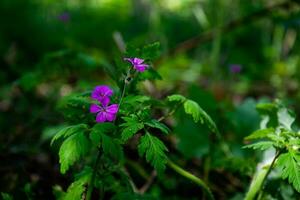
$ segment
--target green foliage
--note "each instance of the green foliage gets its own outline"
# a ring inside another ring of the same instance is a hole
[[[173,94],[175,95],[171,95],[166,98],[170,101],[176,101],[183,102],[187,99],[183,96],[178,94]]]
[[[52,139],[51,141],[51,145],[59,139],[65,139],[65,138],[77,133],[84,133],[88,128],[89,127],[85,124],[76,124],[78,125],[67,126],[58,131]]]
[[[121,144],[121,142],[117,139],[109,136],[105,134],[102,134],[101,136],[102,140],[102,144],[103,152],[107,155],[108,155],[113,158],[119,161],[123,158],[123,150]]]
[[[145,125],[149,126],[153,128],[156,128],[163,132],[164,134],[168,134],[170,131],[170,130],[167,126],[162,123],[161,124],[158,120],[152,119],[152,120],[145,122]]]
[[[274,130],[275,132],[274,128],[268,128],[264,129],[261,129],[257,130],[245,138],[245,139],[249,140],[256,139],[266,138],[268,135],[273,134],[274,134]]]
[[[104,134],[113,134],[116,130],[115,124],[106,122],[107,123],[99,123],[95,124],[91,130],[90,134],[90,138],[92,142],[96,147],[101,146],[101,141],[103,133]]]
[[[173,94],[175,95],[168,96],[167,99],[172,102],[174,101],[176,102],[183,103],[183,105],[185,112],[186,113],[192,116],[193,119],[196,123],[200,121],[200,123],[205,124],[209,127],[212,132],[217,133],[218,133],[218,130],[216,125],[209,115],[200,107],[198,103],[192,100],[188,99],[183,96],[178,94]]]
[[[68,137],[62,144],[59,151],[59,161],[61,165],[60,170],[63,174],[77,161],[81,158],[89,151],[90,147],[90,143],[88,139],[83,132],[79,132]]]
[[[64,97],[60,100],[58,104],[58,108],[63,114],[66,120],[73,123],[84,123],[82,122],[88,123],[94,120],[92,115],[90,115],[89,110],[90,106],[92,102],[91,98],[89,97],[87,92],[87,94],[76,95],[72,95]]]
[[[123,120],[126,122],[120,125],[120,126],[124,127],[122,132],[121,135],[122,141],[125,142],[132,137],[140,130],[144,128],[144,124],[143,123],[139,121],[138,117],[135,115],[131,116],[133,117],[123,117]]]
[[[259,141],[261,142],[257,142],[253,144],[246,145],[242,148],[250,148],[254,149],[265,150],[271,148],[273,146],[273,142],[271,141]]]
[[[144,136],[141,137],[140,142],[138,146],[138,151],[140,156],[141,156],[145,155],[147,162],[151,163],[151,165],[159,172],[157,173],[161,173],[164,171],[166,163],[167,163],[167,157],[165,153],[167,151],[168,151],[166,147],[162,141],[158,138],[154,136],[147,132]]]
[[[123,155],[123,151],[119,141],[118,139],[113,137],[113,135],[116,130],[116,126],[112,123],[111,123],[105,122],[107,123],[99,123],[95,125],[92,129],[90,133],[90,138],[95,147],[101,148],[102,147],[104,154],[105,154],[117,160],[118,160],[122,159]]]
[[[56,188],[56,190],[57,196],[59,200],[81,200],[83,196],[83,194],[86,190],[87,185],[89,182],[91,178],[92,174],[92,169],[88,167],[87,167],[83,169],[81,173],[75,176],[75,180],[68,188],[66,192],[61,191],[61,189],[60,188]]]
[[[298,152],[292,149],[288,149],[290,150],[286,153],[281,154],[278,158],[277,163],[278,166],[281,170],[281,177],[284,179],[288,179],[288,182],[292,184],[297,191],[300,192],[300,156]]]
[[[208,114],[194,101],[190,100],[186,100],[184,103],[184,108],[186,113],[192,115],[194,121],[196,122],[200,121],[203,124],[207,124],[208,126],[213,132],[218,133],[218,130],[214,122]]]

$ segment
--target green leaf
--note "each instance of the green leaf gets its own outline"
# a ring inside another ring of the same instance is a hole
[[[89,127],[85,124],[77,124],[79,125],[74,125],[65,127],[61,129],[61,130],[57,132],[51,141],[51,145],[53,145],[54,142],[61,138],[65,138],[74,134],[77,133],[86,131],[88,128]]]
[[[250,148],[254,149],[265,150],[271,148],[273,146],[273,142],[269,141],[262,141],[252,144],[246,145],[242,148]]]
[[[209,115],[194,101],[190,100],[186,100],[184,103],[184,109],[186,113],[192,115],[194,121],[196,122],[200,121],[203,125],[205,123],[210,129],[212,131],[216,133],[218,133],[218,129],[217,129],[216,125]]]
[[[167,163],[167,157],[164,151],[168,151],[166,147],[162,141],[156,137],[147,132],[144,136],[141,137],[140,142],[138,146],[138,151],[140,156],[141,156],[145,155],[146,159],[147,162],[151,163],[152,166],[156,169],[158,173],[162,173],[164,171],[166,163]]]
[[[84,171],[77,176],[77,180],[71,184],[68,188],[66,193],[65,194],[63,199],[66,200],[80,200],[82,199],[82,195],[85,190],[85,186],[88,184],[90,179],[91,179],[92,173],[92,169],[90,168],[85,168]]]
[[[101,140],[102,134],[110,133],[110,134],[114,133],[114,132],[116,129],[115,125],[112,123],[104,122],[106,123],[98,123],[95,125],[93,127],[90,133],[90,138],[92,142],[95,146],[99,146],[101,144]]]
[[[121,145],[120,144],[119,140],[116,139],[111,137],[104,134],[101,135],[102,139],[102,147],[105,154],[109,155],[113,158],[117,160],[121,160],[123,157],[123,150]]]
[[[295,117],[292,116],[288,109],[284,108],[282,108],[278,110],[277,114],[279,123],[283,126],[289,130],[291,130],[291,126],[295,120]]]
[[[288,179],[289,183],[291,183],[295,189],[299,192],[300,192],[300,155],[295,152],[294,150],[290,150],[286,153],[282,154],[278,157],[277,164],[281,170],[281,177],[284,179]]]
[[[273,134],[275,130],[273,129],[275,128],[267,128],[265,129],[260,129],[254,132],[245,138],[245,139],[250,140],[255,139],[266,138],[269,134]]]
[[[174,95],[167,96],[168,101],[175,101],[184,102],[186,99],[187,98],[183,96],[178,94],[174,94]]]
[[[59,151],[59,161],[61,165],[60,170],[63,174],[68,170],[71,165],[72,165],[88,152],[90,146],[90,142],[89,141],[84,134],[85,133],[79,132],[81,133],[74,134],[68,137],[62,144]]]
[[[139,122],[137,117],[135,116],[130,117],[132,118],[128,117],[123,117],[123,118],[126,122],[120,125],[120,126],[125,127],[122,132],[121,134],[121,138],[123,142],[125,142],[132,137],[140,130],[144,128],[144,124],[141,122]]]
[[[160,129],[163,133],[167,134],[171,131],[170,130],[167,126],[162,123],[161,124],[158,120],[152,119],[152,120],[145,123],[147,125],[153,128],[155,128]]]

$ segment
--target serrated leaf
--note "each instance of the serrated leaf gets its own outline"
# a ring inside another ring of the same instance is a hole
[[[184,102],[186,99],[187,98],[183,96],[178,94],[174,94],[174,95],[167,96],[168,101],[175,101]]]
[[[300,192],[300,155],[295,152],[296,151],[290,150],[286,153],[282,154],[278,157],[277,164],[277,165],[281,170],[281,177],[284,179],[288,179],[288,182],[292,184],[295,189],[299,192]]]
[[[279,123],[283,126],[289,130],[291,130],[291,126],[295,120],[295,116],[294,118],[290,113],[289,110],[285,108],[282,108],[278,110],[277,114]]]
[[[67,191],[64,196],[63,200],[81,200],[82,198],[83,193],[85,190],[85,185],[87,185],[88,184],[90,179],[91,179],[92,173],[92,169],[90,168],[85,168],[83,172],[78,175],[77,176],[77,180],[70,185],[67,190]]]
[[[156,137],[151,135],[150,133],[146,133],[145,135],[141,137],[140,142],[138,146],[138,151],[140,156],[141,156],[145,155],[146,159],[147,162],[151,163],[152,166],[156,169],[158,173],[162,173],[164,171],[166,163],[167,163],[167,157],[164,151],[168,151],[166,147],[162,141]]]
[[[84,134],[85,133],[80,132],[72,135],[67,138],[62,144],[59,151],[59,161],[61,165],[60,170],[63,175],[69,168],[72,165],[88,152],[90,146],[90,142],[89,141]]]
[[[262,141],[252,144],[246,145],[242,148],[250,148],[254,149],[265,150],[271,148],[273,146],[273,142],[269,141]]]
[[[186,113],[192,115],[193,119],[196,123],[199,121],[203,124],[205,123],[210,129],[212,131],[216,133],[218,133],[218,129],[217,129],[216,125],[209,115],[194,101],[190,100],[186,100],[184,103],[184,109]]]
[[[151,121],[145,122],[145,124],[153,128],[155,128],[160,129],[163,133],[167,134],[171,131],[170,130],[165,124],[159,122],[158,120],[152,119]]]
[[[52,137],[51,144],[49,145],[53,145],[54,142],[61,138],[65,138],[69,136],[79,132],[83,132],[88,129],[88,126],[85,124],[77,124],[79,125],[74,125],[65,127],[58,131],[53,138]]]
[[[113,123],[109,123],[107,122],[105,123],[98,123],[95,125],[93,127],[90,133],[90,138],[92,142],[95,146],[99,146],[101,143],[101,138],[102,134],[112,134],[116,129],[115,125]]]
[[[135,115],[131,117],[123,117],[123,118],[126,122],[120,125],[120,126],[125,127],[122,132],[121,134],[121,138],[123,142],[125,142],[132,137],[140,130],[144,128],[144,124],[143,123],[138,121],[138,119]]]
[[[246,139],[248,140],[249,138],[249,140],[254,139],[258,139],[267,137],[268,135],[274,133],[275,130],[272,128],[267,128],[265,129],[260,129],[254,132],[245,138]]]

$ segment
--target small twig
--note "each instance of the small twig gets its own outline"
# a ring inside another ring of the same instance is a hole
[[[156,170],[153,170],[149,178],[145,184],[139,189],[139,193],[142,194],[144,194],[150,187],[154,180],[157,175],[157,174]]]

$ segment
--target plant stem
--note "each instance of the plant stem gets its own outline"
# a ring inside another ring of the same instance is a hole
[[[185,102],[181,102],[181,103],[176,104],[173,109],[169,111],[166,115],[163,116],[158,119],[159,122],[174,114],[176,112],[179,107],[180,106]]]
[[[86,198],[86,200],[90,200],[93,191],[95,178],[98,164],[99,161],[101,156],[101,150],[99,147],[97,157],[95,162],[93,170],[91,179],[89,184],[88,187]],[[119,109],[125,94],[127,84],[127,78],[128,78],[130,74],[130,70],[128,70],[127,74],[124,81],[124,85],[122,91],[119,101],[118,106],[119,104]],[[100,199],[102,200],[104,196],[104,189],[102,185],[100,191],[101,189]],[[115,119],[113,123],[115,123],[116,120]]]
[[[214,200],[214,197],[210,189],[204,181],[187,171],[174,163],[170,160],[168,160],[167,165],[171,168],[176,172],[186,178],[195,183],[203,189],[206,193],[210,200]]]
[[[94,165],[92,174],[89,185],[88,186],[87,194],[86,196],[86,200],[90,200],[91,198],[94,186],[94,184],[96,173],[97,168],[99,160],[100,160],[101,154],[101,150],[99,147],[97,157]]]
[[[256,197],[258,192],[261,191],[262,188],[265,181],[267,177],[271,171],[276,160],[281,153],[280,151],[277,151],[272,161],[269,166],[263,167],[257,173],[253,179],[250,185],[249,191],[248,191],[246,195],[245,200],[252,200]]]

